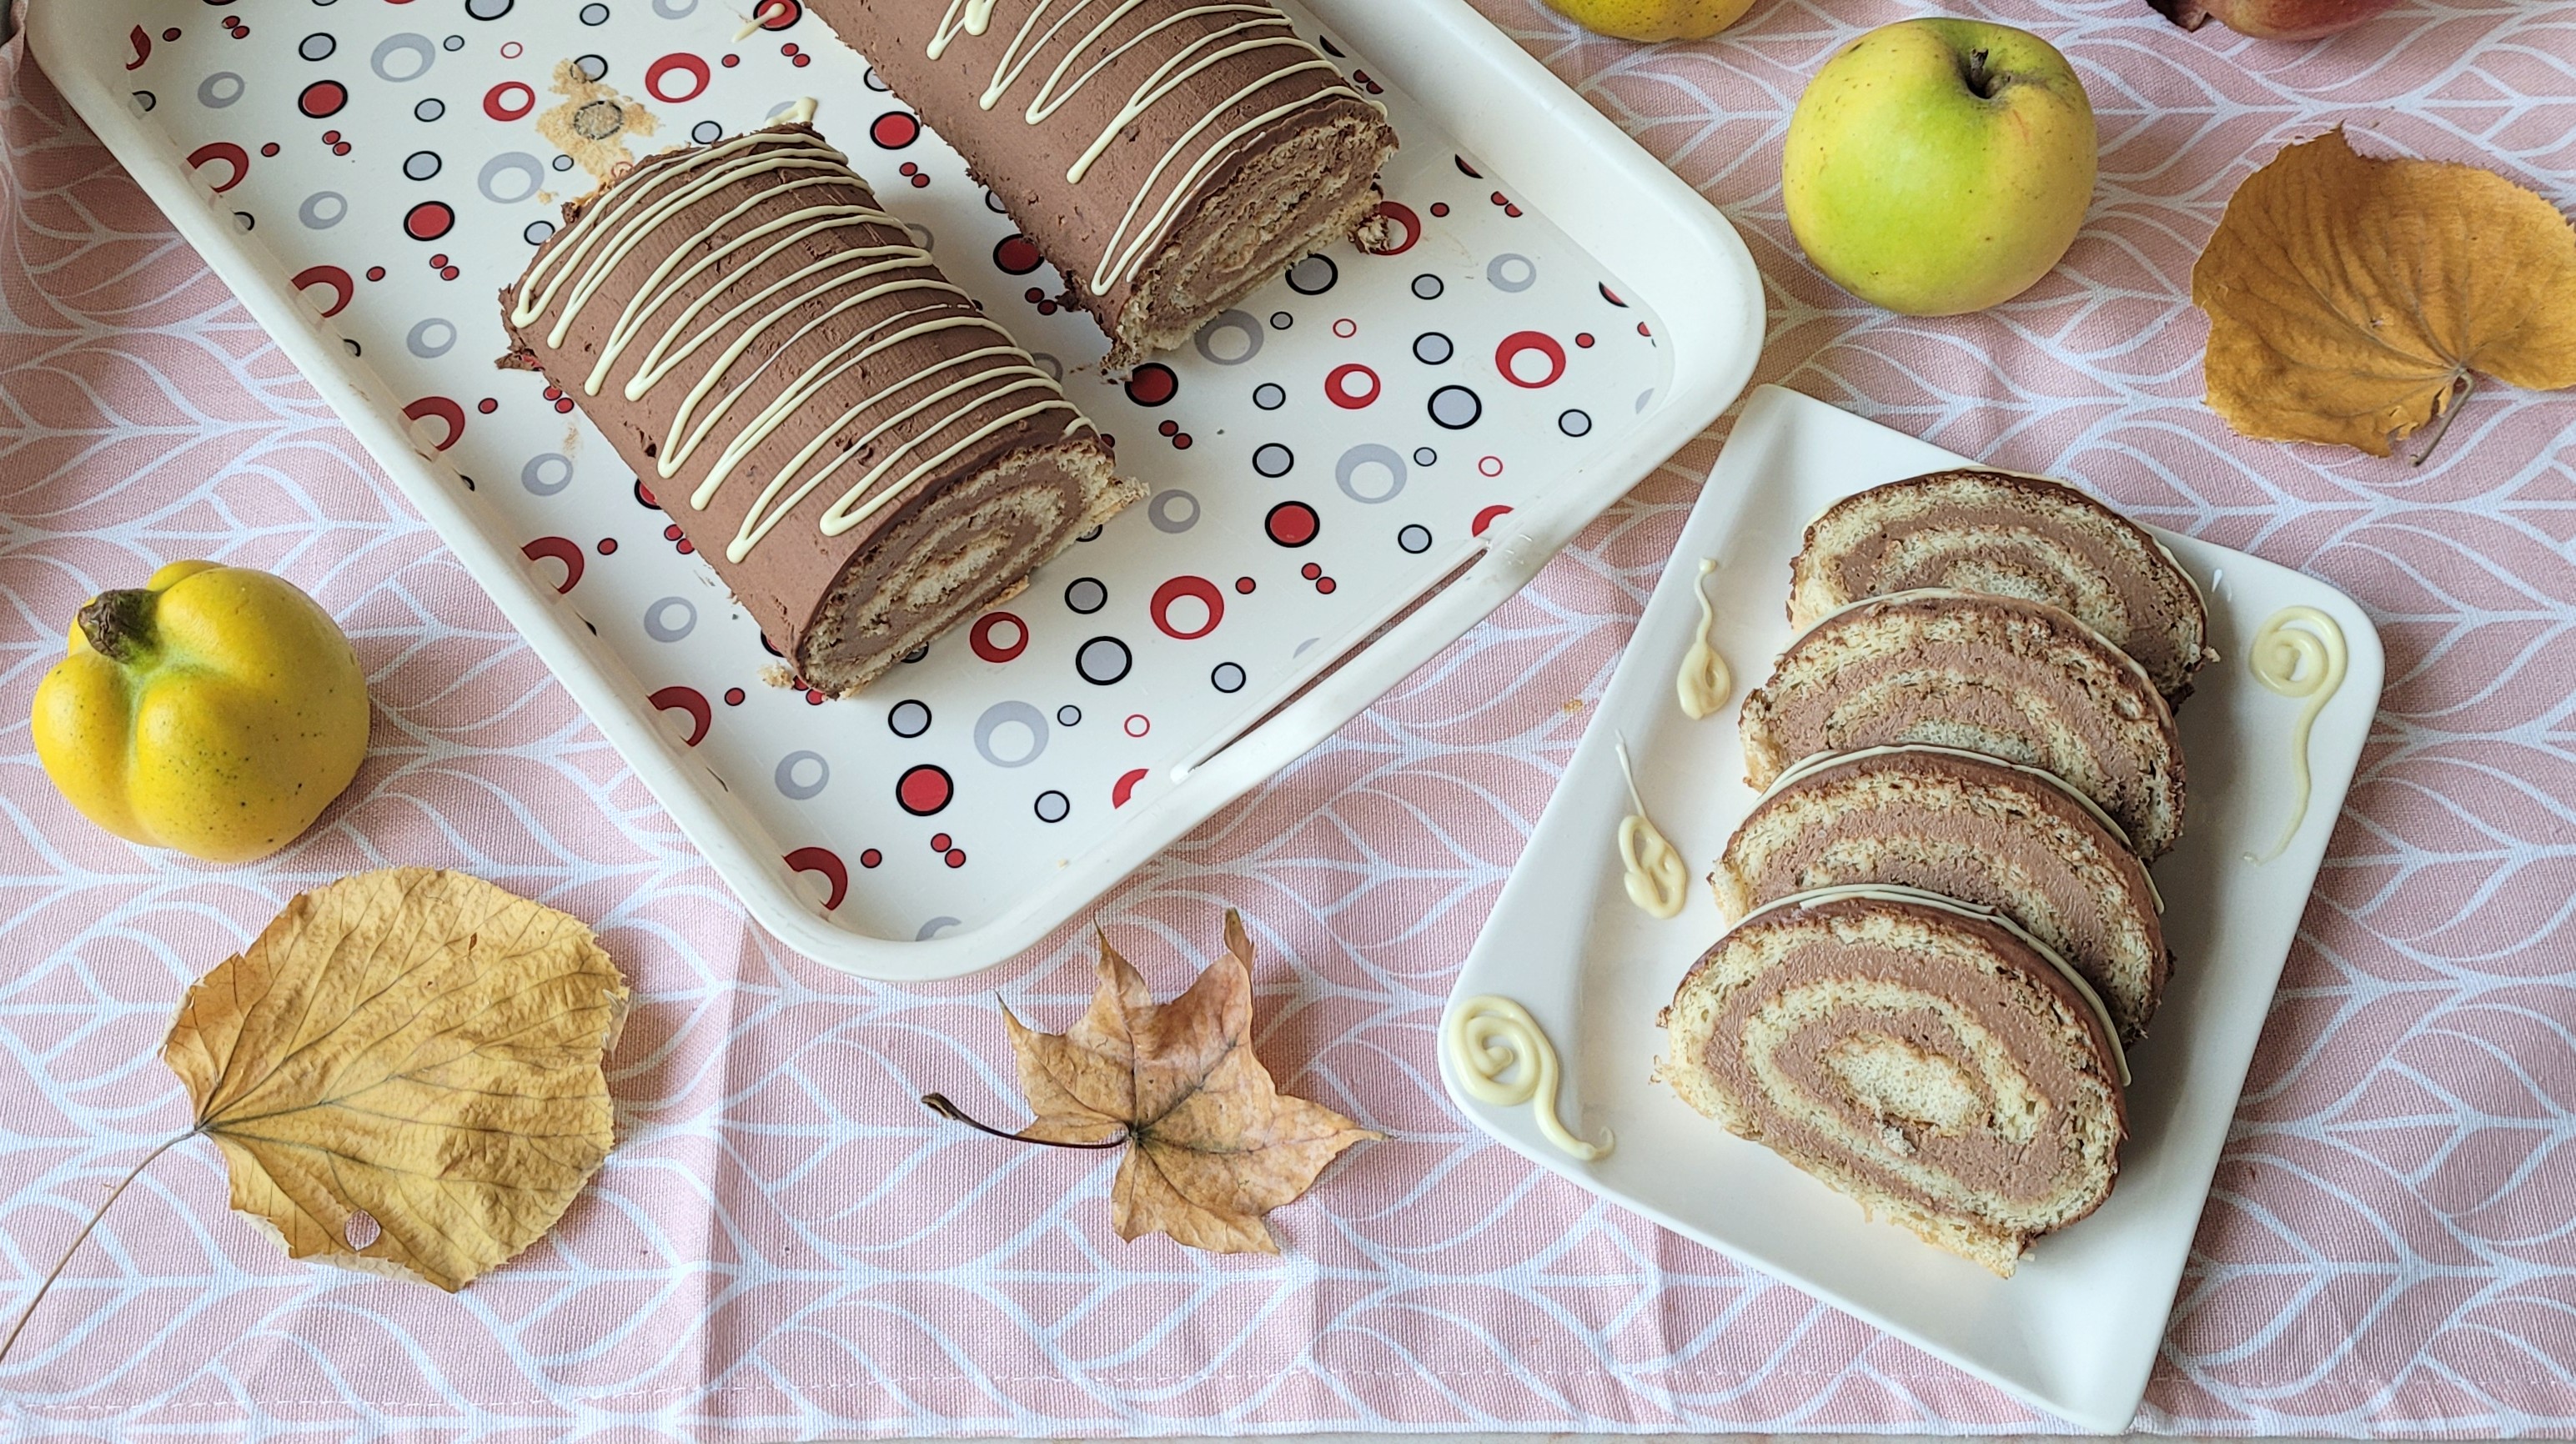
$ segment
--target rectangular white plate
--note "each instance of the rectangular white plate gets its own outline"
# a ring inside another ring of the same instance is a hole
[[[1866,487],[1958,463],[1962,458],[1785,389],[1761,387],[1745,407],[1592,724],[1461,974],[1452,999],[1500,993],[1526,1004],[1564,1056],[1566,1122],[1589,1137],[1613,1131],[1616,1148],[1598,1163],[1579,1163],[1544,1142],[1528,1108],[1500,1109],[1467,1098],[1444,1054],[1450,1096],[1477,1125],[1528,1157],[1665,1226],[1777,1277],[2086,1429],[2122,1429],[2140,1401],[2254,1047],[2377,704],[2384,665],[2376,632],[2357,605],[2328,585],[2246,554],[2159,532],[2209,595],[2212,645],[2221,653],[2179,712],[2187,775],[2186,836],[2155,869],[2177,965],[2149,1039],[2131,1051],[2130,1136],[2115,1192],[2094,1215],[2037,1244],[2010,1281],[1862,1216],[1857,1206],[1761,1147],[1732,1137],[1647,1077],[1665,1042],[1654,1016],[1721,926],[1703,885],[1677,920],[1656,922],[1626,900],[1613,838],[1628,805],[1613,745],[1624,733],[1651,816],[1701,877],[1755,797],[1744,784],[1734,710],[1786,643],[1788,566],[1809,520],[1832,501]],[[2337,620],[2351,646],[2348,677],[2314,724],[2314,796],[2286,852],[2257,867],[2291,815],[2290,732],[2300,705],[2255,683],[2243,666],[2254,631],[2279,607],[2316,606]],[[1714,558],[1715,646],[1736,668],[1737,692],[1723,711],[1695,723],[1678,710],[1673,679],[1700,617],[1691,591],[1700,557]]]
[[[738,35],[750,0],[491,0],[220,9],[192,0],[35,0],[28,24],[38,58],[81,113],[389,472],[766,927],[817,960],[886,980],[952,977],[1012,957],[1143,861],[1323,738],[1524,584],[1575,531],[1717,416],[1748,378],[1762,336],[1763,294],[1746,249],[1718,213],[1459,0],[1316,0],[1300,16],[1388,106],[1405,147],[1385,178],[1405,241],[1392,255],[1339,247],[1274,284],[1167,361],[1178,393],[1141,399],[1086,369],[1104,347],[1089,319],[1038,303],[1061,282],[1001,246],[1012,232],[950,153],[802,6],[758,7],[781,24]],[[1155,496],[1043,571],[974,644],[961,628],[857,699],[820,704],[772,685],[758,633],[598,434],[532,375],[492,369],[505,344],[494,303],[565,200],[593,183],[538,132],[560,62],[575,62],[657,119],[633,153],[755,126],[800,95],[821,98],[817,123],[985,308],[1051,359]],[[946,772],[951,800],[927,816],[898,805],[898,779],[925,766]],[[1312,545],[1278,545],[1264,524],[1274,507],[1299,501],[1321,518]]]

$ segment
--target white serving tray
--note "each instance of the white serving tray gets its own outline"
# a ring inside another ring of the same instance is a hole
[[[760,0],[772,26],[740,36],[750,0],[482,0],[224,8],[192,0],[34,0],[27,22],[36,55],[62,91],[399,484],[764,925],[802,952],[865,976],[904,981],[956,976],[1010,958],[1218,809],[1317,743],[1524,584],[1586,522],[1721,413],[1748,378],[1762,336],[1763,293],[1746,249],[1714,210],[1459,0],[1320,0],[1302,13],[1388,105],[1405,147],[1386,180],[1411,217],[1399,255],[1339,248],[1272,286],[1168,362],[1178,394],[1130,393],[1086,370],[1103,346],[1089,319],[1036,304],[1059,280],[1003,246],[1011,231],[949,153],[799,4]],[[1156,495],[1050,566],[975,637],[955,632],[859,698],[818,704],[760,680],[773,661],[709,569],[665,536],[670,524],[599,435],[529,375],[490,368],[504,344],[494,301],[564,200],[592,183],[537,132],[557,62],[572,60],[654,114],[661,128],[633,152],[756,125],[800,96],[820,97],[820,125],[966,288],[1051,359]],[[1321,530],[1310,546],[1281,545],[1266,523],[1288,501],[1312,506]],[[945,792],[945,806],[922,816],[902,804]]]
[[[2124,1429],[2140,1400],[2261,1027],[2377,706],[2384,664],[2375,630],[2357,605],[2327,584],[2239,552],[2159,532],[2209,595],[2213,663],[2179,713],[2187,773],[2187,826],[2181,845],[2154,868],[2177,965],[2148,1040],[2131,1050],[2130,1135],[2115,1192],[2093,1216],[2038,1242],[2010,1281],[1917,1241],[1755,1144],[1733,1138],[1647,1076],[1665,1041],[1654,1020],[1688,967],[1722,930],[1702,877],[1755,798],[1743,782],[1736,709],[1787,641],[1788,564],[1811,517],[1842,495],[1963,459],[1780,387],[1762,387],[1746,405],[1585,737],[1466,964],[1451,1001],[1493,992],[1524,1003],[1564,1055],[1565,1121],[1586,1137],[1612,1130],[1617,1144],[1604,1160],[1581,1164],[1544,1142],[1528,1108],[1499,1109],[1466,1096],[1445,1053],[1442,1070],[1453,1100],[1480,1127],[1527,1157],[1663,1225],[1774,1276],[2089,1430]],[[2332,615],[2350,642],[2349,674],[2313,728],[2314,797],[2286,852],[2260,867],[2242,859],[2271,849],[2290,813],[2289,734],[2300,704],[2267,691],[2244,670],[2250,637],[2276,609],[2304,603]],[[1613,745],[1624,733],[1650,814],[1694,869],[1691,902],[1677,920],[1656,922],[1627,901],[1613,838],[1629,807]],[[1722,711],[1695,723],[1678,710],[1673,679],[1700,617],[1691,591],[1700,557],[1714,558],[1715,646],[1736,670],[1736,692]]]

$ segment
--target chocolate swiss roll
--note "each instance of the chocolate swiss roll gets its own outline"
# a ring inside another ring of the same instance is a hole
[[[834,150],[806,126],[790,124],[655,156],[574,205],[501,302],[517,352],[573,398],[653,492],[805,682],[828,694],[860,688],[913,648],[1019,586],[1030,571],[1143,492],[1115,474],[1107,447],[1049,374],[955,287]]]
[[[1870,884],[1909,886],[1993,909],[2038,939],[2073,966],[2104,1003],[2124,1045],[2143,1037],[2171,968],[2154,885],[2108,815],[2053,775],[1947,747],[1894,747],[1813,756],[1781,775],[1728,840],[1710,878],[1722,915],[1731,920],[1790,895],[1827,887]]]
[[[1668,1052],[1655,1074],[1696,1109],[1929,1241],[2008,1277],[2032,1239],[2088,1215],[2112,1190],[2127,1129],[2120,1055],[2106,1016],[2079,977],[2029,935],[1991,913],[1910,889],[1850,888],[1799,895],[1747,916],[1691,967],[1659,1021],[1668,1031]]]
[[[1115,369],[1177,344],[1291,263],[1372,223],[1379,201],[1375,173],[1397,144],[1380,107],[1363,95],[1266,0],[808,0],[810,8],[870,61],[877,75],[967,160],[971,171],[1071,285],[1070,300],[1092,313],[1112,342],[1107,364]]]
[[[1911,589],[1944,588],[2013,596],[2055,605],[2135,657],[2170,703],[2189,695],[2193,671],[2217,655],[2205,646],[2206,604],[2188,573],[2154,536],[2082,492],[2052,480],[1982,469],[1958,469],[1881,485],[1838,502],[1813,521],[1792,567],[1791,624],[1803,628],[1853,601]]]
[[[1912,743],[1955,747],[2051,772],[2096,804],[2116,822],[2143,861],[2169,852],[2182,831],[2184,760],[2169,707],[2135,660],[2053,605],[1929,588],[1856,604],[1823,619],[1792,642],[1763,686],[1747,695],[1740,722],[1749,785],[1766,788],[1787,766],[1814,754]]]

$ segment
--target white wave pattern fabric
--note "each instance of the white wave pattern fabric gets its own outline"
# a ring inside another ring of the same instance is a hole
[[[174,556],[210,555],[284,572],[347,621],[378,701],[374,756],[313,837],[261,867],[223,872],[125,846],[80,821],[50,793],[19,721],[1,733],[0,1306],[12,1312],[117,1174],[185,1122],[182,1098],[152,1054],[184,981],[247,940],[291,892],[386,861],[465,868],[594,921],[637,985],[638,1009],[614,1060],[623,1144],[553,1237],[460,1296],[293,1263],[230,1216],[211,1149],[166,1154],[77,1259],[0,1375],[0,1427],[13,1437],[774,1438],[888,1432],[1092,1435],[1350,1428],[2029,1430],[2046,1421],[1926,1357],[1533,1171],[1452,1115],[1432,1066],[1440,999],[1561,770],[1715,450],[1704,437],[1589,531],[1536,585],[1331,742],[1103,901],[1107,933],[1168,992],[1216,940],[1220,907],[1242,907],[1260,945],[1258,1040],[1282,1083],[1391,1133],[1279,1216],[1285,1260],[1207,1259],[1109,1233],[1106,1158],[1011,1147],[935,1120],[913,1101],[934,1087],[995,1120],[1015,1116],[994,990],[1027,1017],[1060,1026],[1089,991],[1088,939],[1073,928],[999,975],[910,994],[859,983],[789,955],[758,931],[489,603],[12,45],[0,107],[0,499],[7,717],[20,718],[78,600]],[[2015,304],[1971,320],[1905,322],[1852,303],[1805,267],[1783,224],[1775,168],[1794,87],[1839,42],[1909,6],[1774,0],[1711,46],[1644,51],[1580,37],[1526,0],[1483,0],[1498,20],[1730,212],[1773,285],[1769,379],[2005,465],[2075,477],[2143,517],[2319,573],[2372,607],[2392,652],[2385,711],[2274,1011],[2140,1423],[2166,1430],[2474,1434],[2576,1429],[2576,745],[2576,406],[2487,387],[2427,468],[2238,440],[2201,405],[2189,266],[2234,184],[2277,145],[2341,116],[2403,151],[2491,163],[2576,210],[2576,35],[2562,9],[2494,0],[2412,0],[2358,32],[2313,46],[2182,36],[2133,0],[1994,0],[1985,13],[2050,35],[2082,69],[2104,126],[2103,195],[2064,269]]]

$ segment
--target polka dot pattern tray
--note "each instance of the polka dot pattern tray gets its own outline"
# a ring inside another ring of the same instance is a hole
[[[818,959],[880,978],[948,977],[1008,958],[1200,820],[1315,743],[1516,589],[1579,527],[1734,399],[1758,349],[1762,293],[1742,244],[1710,208],[1462,4],[1323,3],[1297,18],[1391,114],[1405,147],[1385,177],[1391,236],[1375,253],[1344,245],[1305,260],[1175,354],[1107,378],[1093,322],[1051,300],[1062,280],[933,136],[796,0],[649,0],[463,0],[213,8],[198,0],[37,0],[29,29],[49,73],[404,487],[767,927]],[[492,366],[505,345],[494,299],[598,167],[760,124],[804,96],[819,99],[815,120],[954,277],[1061,377],[1152,493],[1004,601],[847,701],[772,682],[778,661],[685,536],[685,526],[542,377]]]

